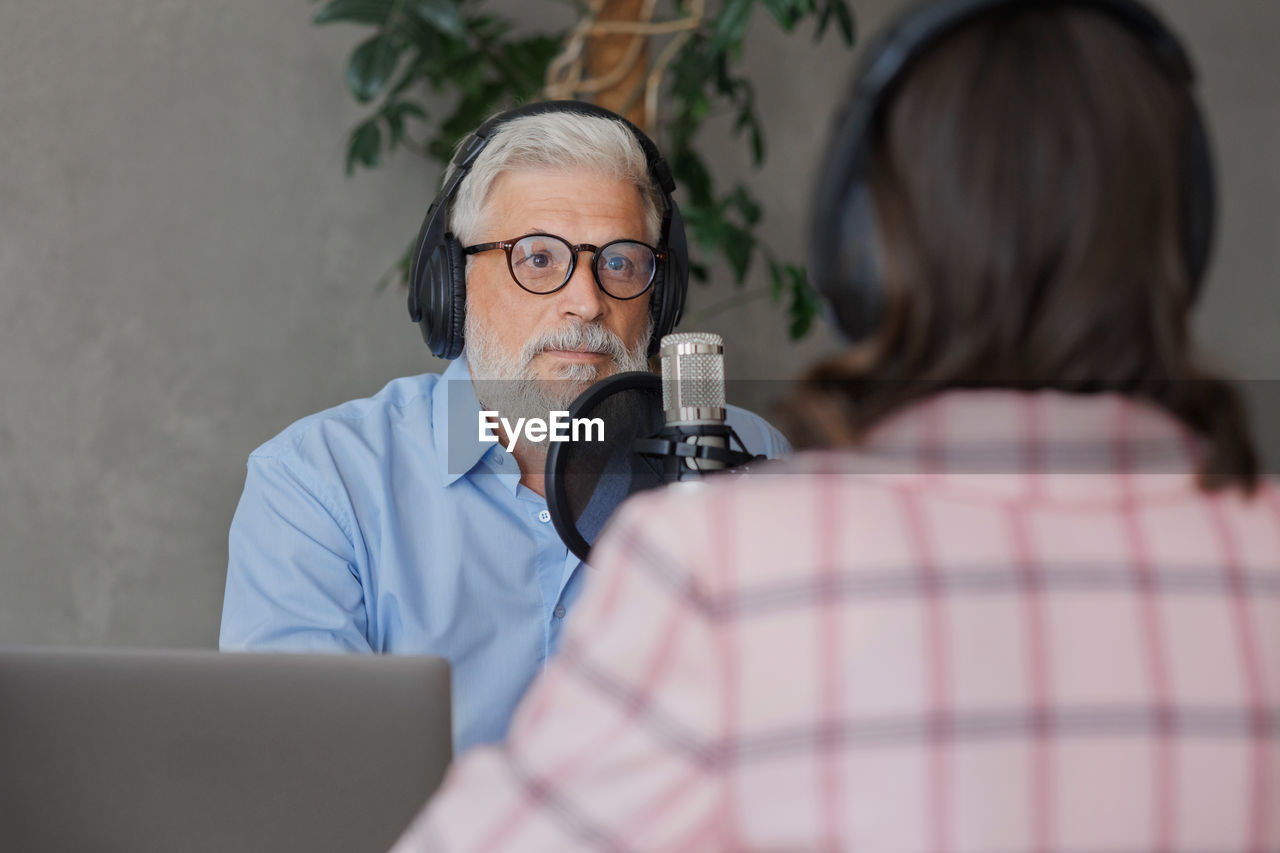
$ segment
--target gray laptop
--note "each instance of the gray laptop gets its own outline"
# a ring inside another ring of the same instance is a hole
[[[0,649],[0,851],[7,853],[116,853],[339,851],[355,853],[386,851],[440,782],[451,756],[449,670],[443,659],[403,657],[39,650]]]

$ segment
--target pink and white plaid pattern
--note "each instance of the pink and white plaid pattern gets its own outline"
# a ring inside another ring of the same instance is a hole
[[[479,748],[464,757],[395,850],[572,850],[1171,851],[1266,851],[1280,847],[1280,490],[1269,483],[1250,501],[1236,491],[1207,496],[1194,486],[1192,442],[1176,422],[1155,410],[1111,396],[966,392],[941,395],[890,420],[874,434],[864,454],[810,453],[749,481],[639,497],[623,508],[593,558],[596,574],[571,619],[564,649],[525,698],[504,748]]]

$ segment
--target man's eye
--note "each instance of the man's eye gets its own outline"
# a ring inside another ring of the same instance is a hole
[[[542,270],[550,268],[555,265],[555,260],[550,252],[531,251],[527,253],[522,257],[517,260],[517,265],[526,268],[536,270]]]
[[[630,273],[632,265],[628,259],[619,255],[609,257],[605,259],[605,268],[612,273]]]

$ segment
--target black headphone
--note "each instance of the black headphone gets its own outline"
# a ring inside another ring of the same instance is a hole
[[[676,186],[669,167],[650,138],[633,123],[606,109],[584,102],[564,100],[530,104],[493,116],[463,142],[452,161],[454,172],[430,207],[419,232],[410,269],[408,308],[411,319],[419,324],[425,342],[437,358],[456,359],[463,351],[466,302],[465,257],[461,243],[447,230],[450,207],[459,186],[497,129],[511,120],[539,114],[569,113],[612,120],[626,125],[643,150],[651,180],[660,188],[665,202],[658,248],[666,254],[656,270],[650,298],[650,309],[655,328],[647,349],[650,355],[657,353],[659,340],[673,329],[681,317],[688,285],[689,268],[687,242],[682,218],[672,195]]]
[[[836,120],[816,192],[811,234],[815,286],[825,298],[836,325],[854,342],[865,339],[876,329],[883,310],[884,295],[878,269],[876,212],[867,179],[871,142],[884,108],[915,61],[946,34],[983,15],[998,11],[1066,6],[1096,11],[1110,18],[1145,45],[1176,83],[1191,89],[1196,76],[1191,61],[1177,38],[1153,12],[1135,0],[929,0],[912,6],[869,45],[854,76],[853,87],[842,114]],[[1192,285],[1192,298],[1198,294],[1210,255],[1215,219],[1215,184],[1206,128],[1199,110],[1194,108],[1188,131],[1184,191],[1184,254]]]

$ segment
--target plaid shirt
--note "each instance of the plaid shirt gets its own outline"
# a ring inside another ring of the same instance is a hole
[[[875,430],[863,452],[805,454],[764,477],[639,497],[624,507],[593,557],[596,574],[571,621],[563,651],[523,700],[506,746],[474,750],[452,770],[444,788],[395,850],[597,850],[1262,851],[1280,847],[1280,489],[1266,484],[1252,500],[1235,491],[1205,494],[1194,484],[1194,442],[1164,413],[1115,397],[954,391],[908,409]]]

